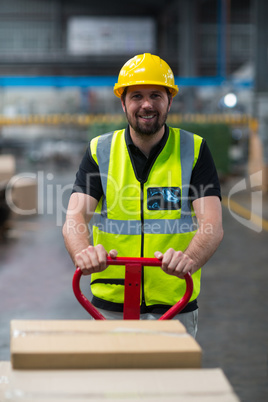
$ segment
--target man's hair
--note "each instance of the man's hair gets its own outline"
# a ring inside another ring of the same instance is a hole
[[[125,87],[121,96],[122,101],[125,105],[125,100],[128,87]]]
[[[125,100],[128,87],[125,87],[121,96],[121,98],[124,104],[125,104]],[[166,90],[169,102],[170,103],[171,103],[172,97],[172,95],[170,91],[167,87],[164,87]]]

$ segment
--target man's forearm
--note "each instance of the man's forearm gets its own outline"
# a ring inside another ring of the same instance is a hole
[[[208,261],[217,249],[223,237],[223,232],[221,224],[218,225],[202,224],[197,231],[194,237],[188,247],[185,251],[185,254],[189,256],[194,262],[194,266],[192,269],[192,273],[194,273]]]
[[[90,245],[90,236],[89,232],[88,225],[83,216],[79,214],[69,217],[67,216],[64,226],[62,231],[66,248],[70,255],[75,265],[75,258],[76,254],[80,252],[86,248]]]

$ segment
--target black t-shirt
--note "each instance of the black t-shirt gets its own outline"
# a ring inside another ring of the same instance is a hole
[[[215,165],[206,141],[203,138],[198,159],[192,173],[189,191],[189,198],[191,201],[206,196],[217,196],[221,199],[220,185]],[[77,173],[75,183],[73,188],[73,192],[79,192],[90,195],[99,201],[103,193],[102,185],[98,166],[91,155],[90,146],[88,146]],[[153,147],[148,158],[134,145],[129,132],[129,126],[125,131],[125,137],[126,143],[132,162],[136,177],[140,181],[146,182],[150,169],[158,155],[164,147],[168,138],[169,130],[167,126],[166,127],[164,135],[158,144]]]

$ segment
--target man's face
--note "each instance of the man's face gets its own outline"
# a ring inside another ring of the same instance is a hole
[[[130,86],[127,90],[125,101],[121,100],[123,109],[126,115],[129,124],[137,134],[149,136],[159,132],[163,127],[166,121],[169,110],[172,102],[172,97],[169,98],[165,88],[161,86],[149,85],[139,85],[135,86]]]

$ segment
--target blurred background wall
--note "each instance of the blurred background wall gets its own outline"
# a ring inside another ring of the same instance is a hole
[[[175,99],[172,110],[173,117],[172,124],[183,126],[184,123],[206,124],[217,123],[227,125],[230,130],[229,135],[225,129],[227,155],[225,155],[225,172],[234,173],[239,169],[247,167],[252,128],[254,128],[264,165],[268,161],[267,133],[267,45],[268,31],[265,19],[268,9],[266,0],[180,0],[170,1],[152,0],[129,2],[114,1],[28,0],[12,0],[0,3],[0,151],[4,153],[10,147],[24,153],[33,160],[41,156],[45,141],[72,140],[86,141],[93,136],[106,130],[106,126],[121,124],[122,116],[120,102],[113,95],[112,88],[122,65],[135,54],[149,52],[157,54],[171,65],[181,90]]]
[[[0,155],[14,155],[17,172],[27,162],[33,169],[41,163],[52,162],[61,166],[71,166],[79,160],[87,142],[94,136],[122,127],[126,124],[119,99],[114,96],[112,89],[122,65],[130,58],[139,53],[148,52],[158,55],[170,64],[180,88],[179,94],[174,100],[168,123],[198,133],[206,138],[213,154],[222,181],[233,175],[246,175],[262,170],[262,189],[267,193],[268,129],[268,67],[267,56],[268,30],[266,20],[268,13],[268,2],[263,0],[139,0],[128,2],[102,0],[98,2],[79,0],[10,0],[0,2]],[[15,172],[11,169],[0,177],[0,183],[10,178]],[[7,170],[6,159],[0,159],[0,170]]]

